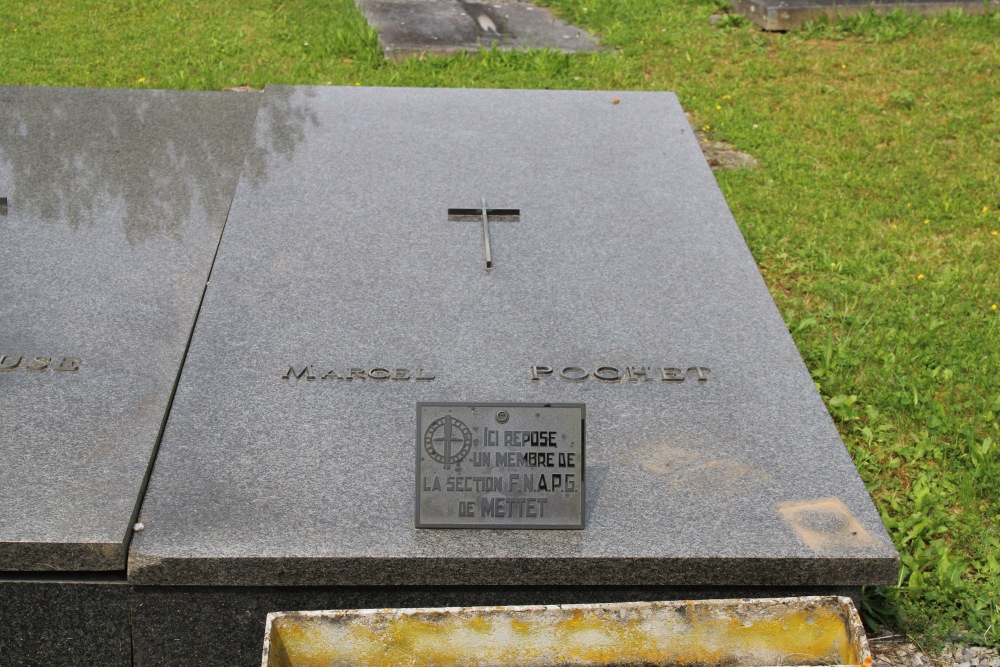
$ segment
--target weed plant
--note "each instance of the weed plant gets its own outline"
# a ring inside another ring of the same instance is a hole
[[[273,83],[364,85],[674,90],[705,132],[757,157],[761,167],[717,174],[740,227],[903,558],[898,586],[867,591],[866,615],[935,641],[949,638],[1000,646],[1000,220],[1000,13],[972,16],[954,12],[931,19],[897,12],[820,22],[783,34],[768,34],[729,14],[722,0],[549,0],[561,17],[598,35],[612,51],[579,56],[548,51],[496,52],[384,61],[376,37],[349,0],[0,0],[0,84],[215,89]]]

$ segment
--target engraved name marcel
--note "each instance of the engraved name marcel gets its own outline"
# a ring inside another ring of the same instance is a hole
[[[80,357],[70,356],[57,357],[41,355],[30,358],[23,355],[0,355],[0,372],[10,372],[20,370],[31,372],[45,372],[50,370],[56,372],[67,372],[74,373],[80,370],[83,361]]]
[[[413,369],[403,368],[357,368],[317,370],[311,365],[297,367],[293,365],[288,370],[281,378],[285,380],[293,379],[298,380],[331,380],[350,381],[354,380],[393,381],[409,381],[427,382],[435,380],[435,375],[422,368]]]

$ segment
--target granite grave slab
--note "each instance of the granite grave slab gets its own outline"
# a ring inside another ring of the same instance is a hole
[[[123,571],[134,520],[250,138],[258,96],[220,93],[0,87],[0,233],[4,253],[0,268],[0,502],[0,571]]]
[[[255,131],[256,150],[247,158],[139,518],[146,528],[131,541],[128,578],[138,591],[236,587],[536,586],[852,587],[895,582],[898,556],[771,298],[673,93],[274,87],[265,90]],[[508,501],[526,488],[541,497],[574,491],[538,479],[551,473],[540,460],[517,457],[526,440],[502,434],[495,451],[514,463],[498,482],[477,482],[477,459],[491,444],[485,429],[417,432],[417,403],[582,404],[586,407],[586,482],[582,531],[415,528],[415,459],[423,437],[454,439],[456,449],[435,451],[451,469],[437,476],[479,510],[482,499]]]

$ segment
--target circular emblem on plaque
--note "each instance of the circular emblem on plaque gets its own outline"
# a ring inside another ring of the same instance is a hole
[[[465,458],[471,449],[473,442],[472,435],[468,427],[461,421],[450,416],[450,414],[432,421],[425,432],[423,440],[424,449],[431,458],[439,463],[447,465],[459,463]]]

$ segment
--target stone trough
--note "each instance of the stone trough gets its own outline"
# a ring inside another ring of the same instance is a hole
[[[498,667],[648,665],[740,667],[754,665],[871,665],[871,658],[861,622],[849,597],[811,597],[560,605],[326,611],[276,613],[268,614],[262,667],[381,667],[391,665],[419,667],[465,666]]]

